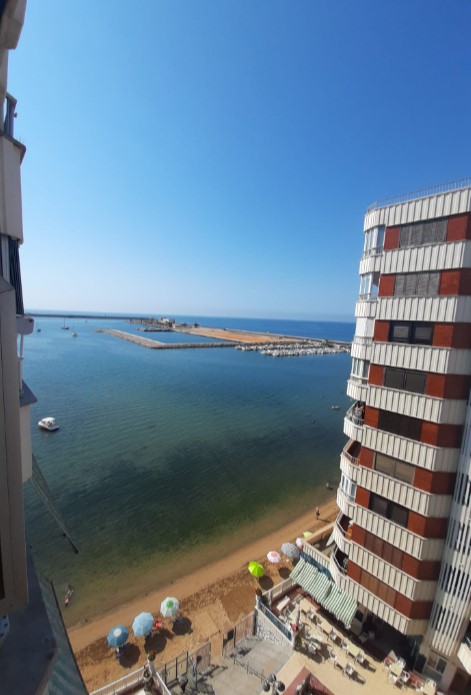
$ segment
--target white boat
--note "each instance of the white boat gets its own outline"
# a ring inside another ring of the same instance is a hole
[[[55,431],[59,429],[59,425],[56,422],[55,418],[51,417],[46,417],[41,419],[38,423],[39,428],[49,431]]]

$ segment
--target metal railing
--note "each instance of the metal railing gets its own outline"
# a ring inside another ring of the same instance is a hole
[[[256,609],[257,621],[259,618],[258,614],[261,613],[276,629],[282,636],[285,640],[286,639],[291,645],[293,641],[293,636],[290,629],[276,616],[272,613],[270,609],[261,602],[260,602]]]
[[[352,422],[354,424],[358,426],[363,426],[364,420],[364,416],[362,417],[354,414],[355,410],[359,407],[355,404],[349,408],[346,413],[346,418]]]
[[[91,692],[90,695],[118,695],[125,692],[129,689],[142,683],[142,678],[144,670],[144,666],[111,683]]]
[[[373,341],[372,337],[357,336],[355,335],[353,339],[354,344],[367,346],[371,345]]]
[[[280,597],[288,592],[297,583],[289,577],[263,593],[262,596],[265,597],[270,604]]]
[[[363,254],[363,258],[380,255],[383,253],[384,247],[385,246],[378,246],[365,250]]]
[[[355,465],[359,465],[359,458],[353,456],[345,449],[342,450],[342,455],[351,463]]]
[[[367,209],[367,213],[368,213],[376,209],[382,208],[417,199],[461,189],[471,187],[471,177],[442,184],[435,186],[380,200],[371,204]]]

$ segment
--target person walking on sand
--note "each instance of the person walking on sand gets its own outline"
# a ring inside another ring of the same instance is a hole
[[[318,505],[316,508],[316,519],[319,520],[320,516],[320,511]]]

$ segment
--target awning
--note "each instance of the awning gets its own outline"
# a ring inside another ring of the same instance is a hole
[[[311,564],[306,562],[301,558],[292,572],[290,576],[318,602],[322,605],[322,601],[326,599],[332,587],[332,583],[325,573],[319,571]]]
[[[301,558],[289,576],[313,597],[312,598],[326,610],[331,613],[348,628],[349,628],[357,610],[357,601],[337,586],[325,573],[320,571],[315,567]]]
[[[340,588],[334,585],[325,602],[322,604],[324,608],[335,616],[337,620],[341,621],[346,627],[350,626],[357,610],[357,601]]]

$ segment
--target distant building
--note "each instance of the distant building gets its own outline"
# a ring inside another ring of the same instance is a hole
[[[359,602],[357,617],[365,624],[389,626],[408,639],[415,668],[438,682],[440,688],[461,691],[470,683],[471,665],[471,410],[469,402],[471,379],[471,179],[371,205],[366,214],[364,228],[364,251],[360,263],[360,291],[356,307],[356,328],[351,352],[353,365],[346,392],[355,402],[345,416],[344,431],[349,438],[341,454],[341,480],[337,495],[340,512],[334,528],[334,544],[329,569],[336,584]]]

